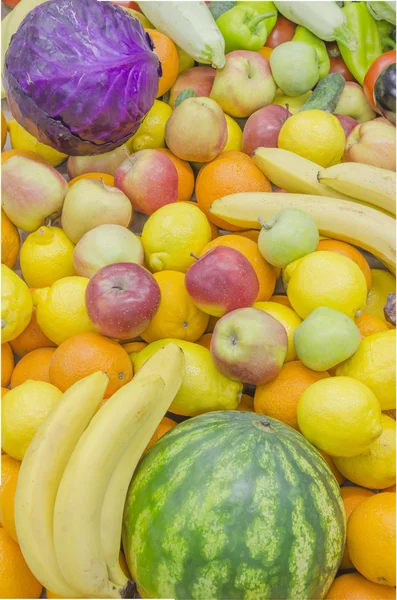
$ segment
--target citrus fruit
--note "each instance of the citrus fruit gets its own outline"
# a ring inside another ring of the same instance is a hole
[[[260,309],[271,315],[283,325],[287,333],[288,339],[288,347],[287,354],[285,358],[285,362],[297,360],[297,355],[294,347],[293,338],[294,332],[302,322],[302,319],[297,315],[293,309],[275,302],[256,302],[252,307]]]
[[[55,350],[54,348],[39,348],[25,355],[17,364],[13,372],[11,379],[11,390],[28,380],[42,381],[50,383],[49,370],[49,365]]]
[[[105,185],[114,186],[114,176],[106,173],[98,172],[88,172],[90,173],[85,173],[75,177],[68,182],[69,187],[71,187],[78,181],[85,179],[92,179],[101,180]]]
[[[2,401],[2,447],[5,452],[17,460],[22,460],[27,449],[37,429],[42,423],[61,396],[62,392],[50,383],[37,381],[28,380],[5,395]]]
[[[347,545],[350,557],[356,569],[370,581],[383,585],[396,586],[396,493],[384,493],[374,495],[366,499],[356,507],[350,517],[347,527]]]
[[[24,559],[21,551],[17,543],[7,534],[3,528],[0,528],[0,598],[22,598],[37,599],[41,597],[43,586],[38,582],[29,569]]]
[[[145,253],[145,260],[152,272],[171,270],[186,272],[195,260],[191,253],[198,255],[202,249],[211,239],[211,230],[207,218],[197,206],[189,202],[176,202],[162,207],[149,217],[143,228],[141,239]]]
[[[40,142],[32,135],[25,130],[15,119],[8,121],[8,128],[10,135],[11,148],[15,149],[33,152],[41,157],[50,164],[55,167],[59,165],[66,160],[67,155],[60,152],[51,147]]]
[[[364,488],[360,487],[352,486],[351,486],[341,488],[341,493],[343,500],[346,513],[346,521],[347,523],[353,511],[364,499],[374,495],[374,492]],[[344,554],[341,562],[340,569],[346,570],[347,569],[352,569],[355,567],[351,561],[348,553],[347,544],[345,544]]]
[[[342,575],[336,578],[329,589],[326,600],[395,600],[395,589],[388,586],[383,586],[369,581],[357,572]]]
[[[1,153],[1,165],[5,164],[8,160],[14,156],[23,156],[39,162],[47,163],[40,155],[35,152],[30,151],[26,150],[16,149],[11,150],[7,150]]]
[[[363,312],[355,320],[356,325],[359,329],[360,333],[362,339],[377,333],[384,331],[388,331],[388,327],[384,320],[381,319],[375,315],[369,313]]]
[[[320,240],[316,251],[329,251],[336,252],[349,258],[357,264],[362,271],[365,277],[367,285],[367,289],[370,290],[372,281],[372,276],[370,266],[362,253],[353,246],[347,243],[341,241],[329,239]]]
[[[1,110],[1,149],[3,150],[4,147],[6,142],[8,130],[7,127],[7,122],[3,112]]]
[[[348,377],[332,377],[315,382],[306,389],[301,396],[297,407],[298,425],[304,436],[314,445],[334,457],[341,456],[345,457],[354,456],[367,450],[370,446],[382,433],[382,426],[380,405],[375,395],[370,389],[360,382]],[[345,475],[335,459],[335,464],[339,471]]]
[[[36,231],[27,236],[21,248],[20,261],[22,274],[28,286],[38,288],[51,286],[56,280],[66,277],[75,275],[73,260],[74,245],[61,228],[42,226]]]
[[[251,412],[255,412],[254,409],[254,401],[253,397],[246,394],[242,394],[240,403],[236,409],[237,410],[239,410]]]
[[[355,456],[349,457],[334,457],[335,464],[341,473],[352,482],[367,488],[378,489],[382,489],[395,484],[396,480],[396,421],[387,415],[381,414],[381,421],[383,429],[381,434],[369,447],[366,451]]]
[[[358,350],[348,359],[339,365],[335,374],[351,377],[360,381],[370,388],[378,398],[382,410],[387,410],[396,408],[396,330],[388,330],[367,337],[361,341]]]
[[[343,483],[345,479],[342,474],[338,471],[333,461],[332,457],[331,457],[323,451],[319,451],[328,465],[339,485]]]
[[[158,150],[165,154],[171,159],[177,171],[178,179],[178,201],[190,201],[194,190],[194,184],[195,182],[193,170],[188,162],[183,160],[176,156],[167,148],[158,148]]]
[[[200,337],[197,341],[198,344],[208,349],[210,349],[210,346],[212,337],[212,333],[206,333]]]
[[[323,110],[307,110],[298,112],[286,120],[280,131],[278,139],[278,147],[289,151],[299,155],[325,168],[333,165],[339,162],[344,154],[346,139],[344,131],[337,117]]]
[[[1,398],[3,398],[5,394],[9,392],[10,390],[7,388],[1,387]]]
[[[378,269],[371,269],[372,283],[368,296],[366,305],[364,310],[368,313],[376,316],[385,321],[384,308],[386,304],[388,295],[396,292],[396,281],[394,276],[390,273],[386,271]]]
[[[134,362],[136,357],[142,349],[143,350],[148,344],[145,342],[130,342],[122,346],[124,349],[128,354],[132,364],[132,366],[134,366]]]
[[[157,96],[157,98],[161,97],[170,89],[177,79],[179,72],[179,57],[176,45],[174,43],[168,36],[154,29],[149,28],[145,30],[150,34],[154,44],[154,51],[157,55],[161,63],[162,75],[159,81]]]
[[[244,231],[236,231],[235,234],[240,236],[245,237],[254,241],[254,242],[258,242],[259,235],[260,231],[258,230],[246,230]]]
[[[13,539],[17,541],[14,516],[14,501],[20,466],[21,462],[5,454],[4,453],[1,460],[1,474],[0,497],[0,524]]]
[[[149,326],[141,335],[144,340],[149,343],[166,338],[175,338],[184,340],[194,342],[205,332],[210,317],[195,306],[185,287],[185,274],[175,271],[162,271],[153,275],[160,288],[161,294],[160,305]]]
[[[266,415],[281,421],[295,429],[299,430],[297,419],[297,406],[302,393],[312,384],[322,379],[330,377],[327,372],[315,372],[306,367],[299,361],[292,361],[284,364],[276,377],[267,383],[257,386],[255,391],[254,402],[255,412]]]
[[[10,344],[14,353],[18,356],[22,357],[26,354],[38,348],[43,348],[56,347],[56,344],[44,335],[37,322],[36,309],[37,308],[33,307],[32,315],[29,323],[22,333],[11,341]],[[34,289],[29,291],[33,293]]]
[[[213,201],[227,195],[242,192],[271,192],[272,188],[270,183],[260,170],[256,167],[251,158],[242,152],[232,151],[222,153],[212,161],[202,167],[197,177],[195,190],[197,202],[200,208],[214,224],[228,230],[238,230],[242,228],[227,223],[209,213],[209,209]]]
[[[10,268],[14,266],[18,256],[20,247],[20,239],[18,230],[14,224],[12,223],[3,210],[1,210],[1,262]]]
[[[290,308],[292,308],[292,307],[287,296],[283,295],[274,295],[270,297],[270,302],[275,302],[281,304]]]
[[[12,349],[9,343],[5,343],[1,345],[1,383],[2,387],[7,387],[10,383],[12,374],[14,367],[14,358],[13,354]]]
[[[195,64],[195,63],[194,59],[183,50],[179,47],[177,45],[177,49],[179,57],[179,74],[182,73],[188,69],[193,68]]]
[[[264,56],[267,60],[270,60],[271,53],[273,52],[273,48],[268,47],[264,46],[264,47],[259,49],[258,52]]]
[[[132,379],[132,364],[127,352],[124,348],[117,343],[97,333],[82,333],[69,338],[61,343],[53,353],[49,367],[50,382],[63,392],[76,382],[97,371],[103,371],[109,376],[109,382],[104,397],[108,398]]]
[[[16,338],[27,326],[31,318],[33,306],[32,298],[29,290],[25,282],[7,266],[2,264],[1,269],[1,339],[2,343],[10,341]]]
[[[164,435],[173,428],[177,426],[177,422],[167,417],[163,417],[160,423],[148,444],[145,450],[145,453]]]
[[[225,147],[223,148],[223,152],[230,151],[241,151],[242,131],[240,127],[236,121],[230,116],[225,114],[226,123],[227,127],[227,139]]]
[[[36,290],[33,294],[36,310],[37,323],[45,335],[56,344],[58,345],[70,337],[79,333],[90,332],[94,332],[94,327],[88,316],[85,304],[85,293],[89,280],[88,278],[75,276],[61,279],[57,281],[50,287]]]
[[[334,252],[324,251],[318,251],[307,255],[299,261],[289,281],[287,291],[288,298],[293,308],[301,318],[305,318],[315,309],[322,306],[341,311],[351,318],[355,317],[358,310],[363,310],[366,302],[367,292],[366,280],[360,268],[350,259]]]
[[[240,252],[249,261],[257,276],[259,284],[259,291],[256,301],[265,301],[270,298],[274,290],[276,282],[275,274],[270,264],[268,264],[259,251],[257,243],[247,238],[233,234],[229,234],[220,236],[213,240],[204,247],[198,255],[202,256],[207,252],[219,246],[224,246],[232,248]]]
[[[166,103],[159,100],[155,100],[153,105],[145,117],[135,134],[125,143],[130,152],[137,152],[143,149],[157,149],[165,147],[165,130],[166,124],[172,113],[172,108]]]
[[[382,490],[379,491],[382,492],[384,493],[387,492],[391,492],[395,493],[396,491],[396,484],[393,485],[388,487]]]

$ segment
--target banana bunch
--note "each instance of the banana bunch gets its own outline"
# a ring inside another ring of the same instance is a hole
[[[227,222],[245,229],[261,229],[257,217],[267,220],[276,213],[285,208],[299,208],[312,216],[318,228],[321,235],[353,244],[371,252],[378,258],[394,273],[396,264],[396,240],[395,219],[390,215],[367,205],[356,202],[318,195],[249,192],[232,194],[214,201],[210,207],[209,212]]]
[[[119,390],[98,410],[108,383],[107,374],[97,372],[76,383],[66,392],[37,432],[28,449],[21,466],[15,500],[15,519],[18,538],[23,555],[34,575],[47,588],[63,597],[110,598],[128,597],[129,589],[132,584],[120,568],[119,557],[124,504],[130,480],[144,450],[179,389],[184,375],[184,358],[182,350],[174,344],[169,344],[154,355],[144,364],[132,381]]]

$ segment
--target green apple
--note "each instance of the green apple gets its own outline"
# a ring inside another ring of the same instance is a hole
[[[313,88],[317,83],[319,79],[319,70],[317,53],[311,45],[306,43],[295,41],[283,43],[276,47],[271,54],[270,59],[271,72],[277,85],[285,95],[294,97],[304,94]]]
[[[259,249],[265,260],[275,267],[284,268],[294,261],[316,250],[319,242],[319,234],[317,226],[311,216],[305,212],[301,210],[293,208],[288,208],[282,210],[274,215],[265,223],[261,218],[258,219],[262,227],[258,240]]]
[[[305,366],[315,371],[325,371],[344,361],[356,352],[360,343],[360,332],[354,321],[342,312],[326,307],[319,307],[312,312],[295,331],[293,339],[296,352],[299,359]]]

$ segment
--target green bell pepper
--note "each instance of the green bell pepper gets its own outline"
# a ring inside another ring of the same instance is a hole
[[[396,26],[384,20],[376,21],[376,23],[379,31],[382,48],[383,52],[385,52],[396,49]]]
[[[265,22],[267,30],[267,35],[269,36],[276,24],[278,16],[278,12],[275,6],[274,2],[270,1],[252,0],[238,0],[235,5],[240,5],[249,6],[255,9],[259,13],[274,12],[274,16],[266,19]]]
[[[317,53],[319,70],[319,79],[321,79],[329,73],[330,69],[330,60],[325,42],[323,41],[304,27],[299,24],[296,28],[295,34],[291,41],[297,41],[306,43],[313,47]]]
[[[382,48],[379,31],[375,20],[369,11],[366,2],[345,2],[344,6],[342,9],[346,17],[348,28],[355,37],[357,41],[357,47],[355,51],[349,50],[343,43],[338,42],[338,46],[343,59],[347,67],[360,85],[363,85],[364,78],[370,66],[382,53]]]
[[[250,6],[238,5],[223,14],[215,21],[225,40],[225,49],[226,53],[236,50],[243,50],[256,51],[264,46],[267,38],[267,27],[265,21],[268,17],[273,17],[275,13],[269,13],[259,14],[258,11]]]

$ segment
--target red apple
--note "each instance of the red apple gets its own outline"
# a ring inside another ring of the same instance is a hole
[[[253,113],[248,119],[245,125],[242,138],[242,151],[250,156],[258,147],[278,148],[278,136],[281,128],[284,123],[291,114],[286,108],[278,105],[268,105]]]
[[[255,272],[249,261],[238,251],[232,248],[224,246],[219,246],[206,253],[191,266],[186,273],[185,284],[187,290],[197,307],[208,314],[219,317],[235,309],[250,306],[254,303],[259,291],[259,283]]]
[[[135,263],[114,263],[101,268],[89,281],[86,291],[86,306],[89,317],[99,333],[112,338],[121,339],[130,339],[138,336],[146,330],[151,320],[157,311],[160,303],[161,294],[159,286],[149,271]]]
[[[345,137],[347,138],[350,134],[353,129],[358,125],[358,122],[350,116],[346,115],[335,114],[343,128],[345,133]]]
[[[179,93],[185,89],[190,89],[194,91],[197,97],[209,97],[213,84],[216,73],[215,69],[208,66],[193,67],[180,74],[171,89],[168,104],[173,108]]]
[[[211,356],[217,369],[228,378],[250,384],[262,384],[276,377],[282,367],[287,353],[288,339],[286,331],[283,325],[268,313],[255,308],[242,308],[228,313],[219,320],[215,326],[210,345]]]

